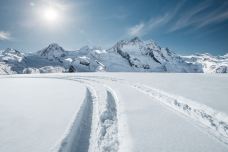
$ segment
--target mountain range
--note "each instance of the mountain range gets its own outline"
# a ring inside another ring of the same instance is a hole
[[[39,51],[32,53],[23,53],[20,51],[10,48],[0,51],[0,74],[20,74],[43,73],[79,72],[154,72],[191,73],[228,73],[228,54],[221,56],[214,56],[206,53],[204,54],[197,54],[186,56],[179,55],[167,48],[161,48],[158,44],[151,40],[144,41],[137,37],[127,40],[122,40],[118,42],[112,47],[108,49],[104,49],[95,47],[92,48],[88,46],[83,47],[79,50],[71,51],[66,50],[57,44],[55,43],[51,44],[47,47]]]

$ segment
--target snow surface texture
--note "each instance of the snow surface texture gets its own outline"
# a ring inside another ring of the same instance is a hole
[[[217,57],[207,54],[202,54],[187,56],[181,56],[176,54],[167,48],[163,48],[161,47],[153,41],[143,41],[136,37],[130,40],[124,40],[117,42],[111,49],[91,48],[87,46],[75,51],[67,51],[57,44],[54,43],[43,49],[35,53],[31,53],[25,54],[13,49],[7,49],[1,52],[0,53],[0,74],[15,74],[17,73],[22,74],[45,73],[53,73],[76,72],[95,72],[99,71],[120,72],[157,72],[200,73],[227,73],[228,61],[228,56],[226,55]]]
[[[73,116],[79,109],[83,100],[85,92],[85,86],[78,84],[72,84],[71,82],[63,80],[47,79],[31,79],[33,78],[7,79],[1,78],[0,81],[1,86],[0,91],[1,96],[0,103],[0,152],[41,152],[50,151],[58,142],[62,137],[66,129],[69,125]]]
[[[79,73],[75,74],[48,74],[42,75],[38,74],[26,75],[1,76],[0,79],[1,84],[0,91],[5,93],[1,94],[0,109],[0,151],[8,152],[47,151],[72,152],[72,151],[83,152],[116,152],[161,151],[171,152],[175,151],[186,152],[197,152],[205,151],[210,152],[219,151],[226,152],[228,149],[228,135],[227,131],[228,125],[228,112],[226,99],[228,98],[227,92],[228,75],[183,74],[167,74],[113,73]],[[217,95],[212,97],[213,104],[205,100],[209,94],[215,83],[218,87],[214,87]],[[187,88],[191,83],[202,90],[195,95],[202,97],[187,98],[187,95],[194,95],[193,87]],[[179,83],[185,85],[180,87],[176,82],[170,82],[174,77]],[[162,81],[166,83],[166,88],[164,88]],[[174,89],[172,83],[177,85]],[[199,79],[199,83],[193,84]]]

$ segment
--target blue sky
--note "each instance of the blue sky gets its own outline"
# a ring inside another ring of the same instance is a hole
[[[51,43],[55,42],[67,49],[74,50],[86,45],[93,46],[101,46],[105,48],[111,47],[119,40],[138,36],[145,40],[152,39],[157,42],[163,47],[168,47],[174,51],[181,54],[190,54],[198,52],[208,52],[216,55],[228,53],[228,0],[6,0],[0,0],[0,49],[9,48],[14,48],[28,52],[36,51],[41,49]]]

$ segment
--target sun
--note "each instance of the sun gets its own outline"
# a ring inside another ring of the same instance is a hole
[[[52,31],[58,29],[63,28],[64,24],[65,26],[69,18],[69,7],[61,3],[56,3],[53,1],[49,3],[44,3],[34,4],[34,6],[32,7],[34,18],[31,18],[31,20],[33,20],[36,26],[39,26],[45,29]]]
[[[48,22],[53,23],[57,21],[59,17],[59,13],[57,9],[49,7],[47,9],[46,7],[43,11],[43,14],[42,15],[44,19]]]

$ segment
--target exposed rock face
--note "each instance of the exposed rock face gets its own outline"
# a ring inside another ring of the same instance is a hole
[[[64,49],[57,44],[56,43],[52,43],[54,44],[51,44],[46,48],[40,51],[38,51],[38,53],[39,55],[48,59],[51,60],[59,59],[65,57],[67,53]]]

